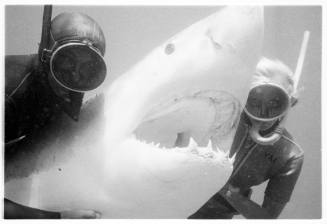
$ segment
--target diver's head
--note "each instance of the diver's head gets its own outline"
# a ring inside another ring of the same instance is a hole
[[[78,119],[79,114],[82,103],[84,92],[96,89],[102,84],[106,76],[106,65],[103,57],[105,53],[105,38],[102,30],[98,23],[88,16],[80,13],[61,13],[54,18],[51,22],[50,34],[50,38],[47,48],[42,50],[41,61],[47,70],[49,84],[54,93],[57,95],[62,108],[67,114],[75,120]]]
[[[95,89],[103,82],[106,76],[106,65],[103,57],[105,52],[105,38],[102,30],[98,24],[93,19],[86,15],[79,13],[61,13],[52,20],[50,34],[51,37],[49,49],[42,52],[45,54],[42,58],[49,66],[50,74],[49,78],[53,89],[57,93],[64,91],[83,92]]]
[[[260,130],[266,130],[273,126],[276,122],[281,120],[288,112],[291,106],[295,105],[296,102],[293,75],[292,70],[283,63],[281,61],[262,58],[257,65],[256,72],[253,77],[252,86],[250,90],[245,108],[246,113],[250,119],[252,124],[258,126]]]

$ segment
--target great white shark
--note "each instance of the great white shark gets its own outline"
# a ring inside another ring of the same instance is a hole
[[[116,79],[102,97],[92,99],[84,105],[78,122],[74,122],[65,116],[59,117],[44,131],[25,144],[14,158],[6,161],[5,172],[5,197],[21,204],[46,210],[59,211],[71,209],[92,209],[101,212],[103,218],[186,218],[198,209],[225,184],[233,169],[233,159],[229,154],[242,108],[245,102],[250,85],[251,78],[260,55],[263,36],[263,9],[259,7],[232,6],[226,7],[194,24],[174,36],[155,49],[127,72]],[[187,146],[175,146],[177,133],[188,133],[191,137]]]

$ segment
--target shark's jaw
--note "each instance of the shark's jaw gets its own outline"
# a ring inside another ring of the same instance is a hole
[[[107,151],[106,171],[112,171],[120,167],[119,172],[106,173],[105,177],[112,180],[107,185],[107,190],[114,192],[116,197],[125,202],[126,208],[116,213],[124,217],[143,217],[162,218],[167,217],[171,218],[186,217],[194,212],[225,184],[232,171],[234,158],[229,158],[229,151],[237,125],[241,107],[238,99],[225,92],[210,90],[204,90],[178,99],[174,98],[153,107],[131,133],[112,149]],[[182,146],[176,146],[175,144],[178,133],[184,133],[190,136],[189,142]],[[117,192],[116,186],[112,186],[111,182],[134,186],[128,192],[124,191]],[[131,212],[128,208],[134,204],[141,203],[142,207]]]
[[[134,145],[141,144],[140,148],[150,147],[154,150],[161,150],[172,153],[182,153],[200,157],[202,159],[214,161],[227,165],[226,163],[233,164],[233,159],[229,155],[231,136],[237,125],[240,112],[240,104],[237,99],[225,92],[210,90],[204,90],[190,95],[172,99],[167,102],[158,105],[147,113],[147,115],[134,131],[132,136],[129,140],[138,142]]]

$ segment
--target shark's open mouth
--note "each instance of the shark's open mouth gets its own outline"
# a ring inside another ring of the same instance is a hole
[[[140,144],[146,144],[154,149],[163,150],[174,152],[190,153],[206,159],[228,158],[230,146],[230,142],[224,141],[237,124],[240,112],[240,105],[237,99],[228,93],[221,91],[207,90],[197,92],[191,95],[173,98],[167,102],[158,104],[151,110],[143,121],[134,132],[135,140],[140,141]]]

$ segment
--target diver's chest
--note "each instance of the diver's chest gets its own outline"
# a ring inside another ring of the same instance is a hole
[[[234,185],[244,188],[248,188],[255,185],[259,185],[271,177],[272,172],[275,168],[279,166],[280,160],[279,155],[275,149],[271,147],[260,146],[252,144],[252,145],[237,154],[234,164],[234,169],[231,180]],[[252,151],[251,150],[252,147],[254,147]]]

